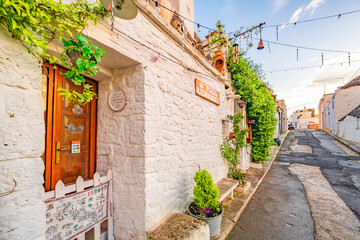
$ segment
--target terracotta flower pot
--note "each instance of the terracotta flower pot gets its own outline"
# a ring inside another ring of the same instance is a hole
[[[229,137],[231,139],[233,139],[235,137],[235,133],[234,132],[230,132]]]
[[[239,106],[242,110],[245,106],[246,108],[246,103],[244,102],[240,102],[239,105]]]
[[[223,74],[225,62],[225,60],[222,56],[222,52],[221,51],[217,51],[214,58],[214,64],[216,69],[222,74]]]

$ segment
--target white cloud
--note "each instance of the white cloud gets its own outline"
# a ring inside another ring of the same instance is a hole
[[[312,0],[306,7],[302,6],[297,9],[292,15],[289,20],[289,23],[293,23],[297,22],[300,18],[306,15],[313,15],[318,8],[324,4],[328,0]],[[280,29],[281,30],[285,28],[286,26],[287,25],[282,25]]]
[[[278,11],[286,5],[289,1],[290,0],[275,0],[273,3],[273,12],[277,12]]]
[[[311,15],[315,13],[316,9],[318,8],[326,2],[326,0],[313,0],[305,7],[305,11],[311,12],[310,13]]]

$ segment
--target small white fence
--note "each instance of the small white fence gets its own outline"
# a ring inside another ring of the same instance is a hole
[[[100,177],[99,173],[95,173],[92,180],[85,181],[79,176],[76,181],[76,184],[65,186],[62,181],[58,181],[54,191],[46,192],[43,199],[47,207],[46,214],[46,239],[53,240],[74,239],[85,240],[85,233],[94,230],[94,240],[101,240],[101,223],[107,220],[107,239],[114,240],[113,233],[112,190],[112,171],[109,170],[106,176]]]

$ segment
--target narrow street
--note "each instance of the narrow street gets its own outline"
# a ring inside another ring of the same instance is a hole
[[[322,132],[305,130],[295,130],[289,134],[279,154],[267,176],[235,227],[229,239],[354,239],[360,239],[360,159],[358,155],[338,142],[332,137]]]

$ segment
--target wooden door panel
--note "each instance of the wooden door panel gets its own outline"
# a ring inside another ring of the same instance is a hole
[[[74,104],[63,98],[56,89],[53,92],[53,100],[49,100],[48,106],[51,104],[52,112],[52,122],[47,122],[48,126],[52,126],[47,129],[47,136],[51,134],[50,141],[47,142],[46,150],[52,153],[46,160],[47,164],[45,186],[47,190],[53,190],[58,180],[62,180],[66,184],[71,184],[75,182],[78,176],[82,176],[85,179],[91,179],[95,171],[96,125],[96,108],[97,103],[95,98],[91,103],[83,105]],[[53,84],[72,91],[82,92],[82,86],[78,86],[72,83],[72,81],[65,78],[61,73],[67,70],[58,67],[54,71]],[[80,142],[80,152],[71,152],[72,144],[76,142]],[[95,91],[97,91],[97,83],[91,80],[86,81],[93,85]],[[59,142],[60,151],[57,150],[56,145]],[[57,153],[59,161],[56,161]]]

